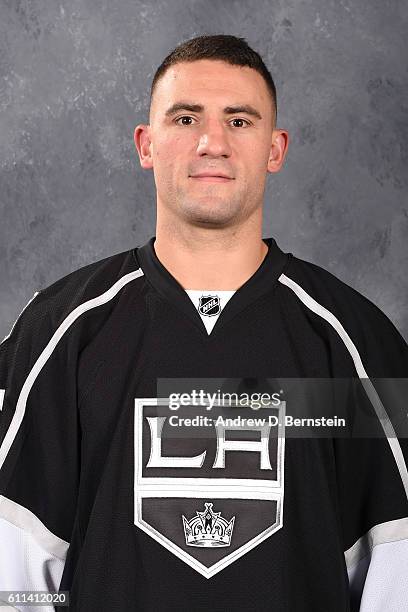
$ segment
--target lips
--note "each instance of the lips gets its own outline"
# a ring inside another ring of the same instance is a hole
[[[190,178],[202,181],[213,182],[224,182],[234,180],[232,177],[225,173],[218,171],[208,172],[210,171],[202,171],[204,172],[197,173],[193,175],[190,175]]]
[[[206,172],[201,172],[203,173],[198,173],[190,176],[193,178],[197,178],[212,177],[218,177],[228,179],[232,179],[232,177],[231,177],[226,174],[219,172],[214,173]]]

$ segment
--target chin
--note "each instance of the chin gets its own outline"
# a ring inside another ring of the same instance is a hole
[[[194,225],[198,227],[208,227],[219,228],[228,226],[233,224],[237,221],[237,217],[235,215],[217,214],[209,214],[202,211],[198,212],[194,213],[190,213],[183,216],[185,222],[186,220],[190,225]]]
[[[232,224],[233,220],[229,219],[218,219],[201,217],[197,217],[192,219],[188,219],[189,224],[197,227],[218,228],[227,227]]]
[[[231,202],[230,202],[212,197],[207,200],[203,200],[199,202],[190,202],[179,205],[183,215],[183,216],[191,221],[196,221],[202,223],[224,224],[232,221],[238,217],[240,213],[240,208],[233,206]]]

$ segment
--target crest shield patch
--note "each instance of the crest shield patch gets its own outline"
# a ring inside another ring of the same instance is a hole
[[[220,301],[219,296],[215,295],[204,295],[199,298],[199,303],[198,310],[202,315],[209,316],[215,316],[219,314],[221,310]]]
[[[283,523],[284,471],[284,421],[285,403],[267,409],[267,417],[246,409],[244,417],[251,417],[249,426],[245,421],[238,425],[230,424],[231,409],[213,408],[209,416],[203,408],[196,424],[180,425],[185,414],[191,416],[191,410],[179,411],[176,416],[165,402],[161,403],[155,398],[135,399],[135,419],[134,524],[206,578],[210,578],[254,548],[281,528]],[[233,410],[232,417],[237,418],[237,410]]]

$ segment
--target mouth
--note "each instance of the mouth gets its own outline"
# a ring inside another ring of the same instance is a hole
[[[203,174],[191,175],[188,177],[190,178],[197,181],[206,182],[225,183],[233,181],[234,179],[225,175],[221,174],[209,174],[201,173]]]

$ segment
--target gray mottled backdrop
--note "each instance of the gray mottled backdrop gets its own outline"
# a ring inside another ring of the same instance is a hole
[[[147,120],[148,89],[155,69],[170,49],[183,40],[199,34],[230,33],[245,37],[263,56],[277,83],[279,109],[278,126],[289,130],[291,140],[285,166],[281,174],[270,176],[265,200],[264,235],[274,235],[282,248],[323,266],[376,302],[408,339],[407,287],[408,231],[408,83],[407,60],[408,4],[403,0],[315,0],[308,2],[296,0],[174,0],[142,2],[137,0],[0,0],[0,337],[4,336],[23,306],[36,291],[78,267],[141,243],[154,234],[155,202],[153,175],[140,169],[133,143],[134,125]]]

